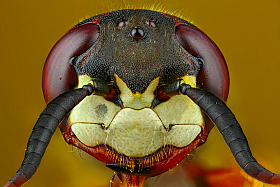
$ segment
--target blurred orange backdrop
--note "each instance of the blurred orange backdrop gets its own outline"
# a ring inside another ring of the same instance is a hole
[[[229,69],[231,81],[229,98],[227,103],[237,117],[249,141],[253,154],[259,162],[272,171],[280,174],[280,128],[278,116],[280,111],[280,80],[279,76],[280,62],[280,0],[237,0],[233,1],[223,0],[199,0],[195,1],[187,0],[167,0],[148,4],[161,4],[169,11],[179,11],[183,18],[192,22],[212,38],[220,48],[226,58]],[[91,15],[108,11],[110,7],[116,10],[124,1],[102,0],[104,1],[90,0],[73,1],[75,0],[21,1],[0,1],[0,8],[1,23],[0,28],[0,106],[1,131],[0,142],[0,186],[4,185],[14,174],[20,166],[23,159],[27,141],[34,125],[45,104],[41,89],[41,79],[44,62],[50,50],[57,40],[65,34],[67,30],[79,21]],[[83,159],[88,155],[66,145],[59,131],[56,131],[37,172],[34,177],[25,185],[31,187],[37,186],[44,187],[76,187],[107,186],[113,172],[106,168],[104,164],[94,159]],[[214,127],[206,143],[197,152],[197,157],[207,168],[236,167],[235,162],[222,138]],[[131,0],[130,5],[138,1]],[[146,4],[144,1],[137,4]]]

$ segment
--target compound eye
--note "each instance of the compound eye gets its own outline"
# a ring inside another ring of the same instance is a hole
[[[226,102],[227,98],[229,89],[229,75],[226,63],[224,58],[221,52],[215,43],[205,34],[200,30],[196,28],[186,25],[181,24],[176,27],[176,33],[177,39],[184,49],[192,55],[203,59],[204,65],[200,71],[198,75],[197,82],[199,87],[210,92],[211,92]]]
[[[77,84],[77,77],[76,73],[74,69],[69,62],[72,57],[79,55],[83,53],[91,47],[97,40],[99,36],[99,25],[89,23],[76,27],[74,27],[67,32],[54,46],[49,54],[44,66],[43,75],[43,89],[44,97],[47,104],[53,99],[63,92],[68,91],[74,88]]]
[[[128,21],[126,20],[121,20],[123,21],[119,22],[118,27],[123,27],[127,25]]]

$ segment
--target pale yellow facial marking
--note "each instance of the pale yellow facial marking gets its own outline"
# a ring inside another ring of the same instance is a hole
[[[124,154],[131,157],[142,157],[151,154],[160,148],[166,145],[174,145],[178,147],[182,147],[191,143],[196,137],[200,133],[201,129],[199,125],[184,125],[174,126],[171,131],[166,131],[157,115],[152,109],[146,108],[140,110],[136,110],[129,108],[124,108],[115,117],[107,130],[103,130],[100,126],[89,124],[76,123],[72,125],[72,130],[80,141],[89,146],[95,146],[99,144],[105,144],[110,146],[120,153]]]
[[[202,125],[203,123],[203,119],[200,108],[188,97],[188,96],[180,94],[182,95],[177,95],[173,96],[167,101],[160,104],[154,108],[154,110],[158,115],[162,121],[165,127],[168,128],[170,124],[183,124],[181,125],[188,124],[193,124]],[[180,84],[185,83],[191,85],[192,87],[196,87],[196,77],[187,75],[181,78],[184,80]]]
[[[96,95],[92,95],[88,96],[83,100],[73,109],[71,113],[70,118],[71,123],[76,123],[80,122],[89,123],[102,123],[107,127],[111,122],[114,117],[121,109],[122,108],[116,105],[112,102],[108,101],[101,96]],[[78,88],[81,88],[82,86],[92,82],[92,78],[91,78],[87,75],[80,75],[78,78],[79,81]]]
[[[103,144],[108,145],[120,153],[132,157],[143,157],[153,153],[162,147],[169,145],[173,145],[177,147],[183,147],[189,145],[197,136],[201,131],[201,126],[204,124],[201,112],[199,107],[191,101],[191,99],[184,95],[179,95],[173,96],[167,101],[160,104],[153,109],[149,108],[154,98],[154,92],[159,82],[159,78],[154,79],[143,94],[137,93],[134,95],[124,82],[115,74],[117,85],[121,93],[121,98],[125,107],[127,107],[122,109],[118,106],[100,96],[92,95],[87,97],[73,109],[70,115],[70,123],[72,131],[80,141],[89,146],[95,146],[99,144]],[[86,75],[79,76],[79,83],[78,88],[91,82],[93,79]],[[195,76],[184,76],[182,82],[195,87],[196,81]],[[109,128],[101,128],[101,123]],[[169,125],[174,125],[170,130]]]
[[[184,80],[180,83],[182,84],[183,83],[188,84],[192,87],[196,87],[196,77],[195,76],[187,75],[181,78]]]
[[[115,76],[117,85],[121,93],[120,92],[120,97],[123,103],[124,108],[125,107],[128,107],[136,109],[139,109],[147,107],[151,107],[151,105],[155,97],[154,92],[156,89],[159,82],[159,77],[155,78],[150,84],[147,88],[145,92],[142,94],[141,94],[138,92],[134,94],[132,92],[128,87],[127,85],[118,75],[114,74]]]
[[[92,78],[90,76],[86,75],[79,75],[78,78],[78,88],[81,88],[85,85],[89,83],[92,83]]]

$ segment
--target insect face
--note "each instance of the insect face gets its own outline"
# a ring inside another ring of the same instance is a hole
[[[162,100],[157,93],[159,88],[170,83],[175,80],[181,80],[180,83],[186,83],[196,87],[196,78],[203,65],[200,60],[186,51],[176,39],[176,28],[174,19],[158,12],[139,10],[121,10],[101,17],[98,22],[99,30],[99,38],[86,52],[73,58],[71,62],[77,74],[78,80],[78,88],[95,80],[99,81],[114,88],[118,93],[114,98],[108,99],[96,94],[86,98],[71,112],[66,126],[62,127],[63,134],[67,142],[80,148],[107,164],[123,163],[124,166],[129,166],[129,172],[147,175],[157,175],[173,167],[183,158],[206,139],[205,125],[200,108],[184,95],[175,95],[166,100]],[[163,165],[166,160],[170,160],[169,164]]]

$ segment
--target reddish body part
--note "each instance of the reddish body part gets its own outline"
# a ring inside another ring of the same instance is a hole
[[[205,143],[206,139],[207,139],[208,133],[204,125],[201,132],[191,144],[185,147],[181,148],[176,147],[172,146],[167,146],[159,150],[155,153],[153,155],[149,155],[145,157],[137,158],[133,158],[118,154],[115,150],[105,145],[99,145],[94,147],[90,147],[82,143],[75,135],[71,130],[71,126],[67,126],[63,131],[63,135],[65,140],[68,144],[73,145],[79,148],[93,156],[99,160],[107,164],[117,164],[121,163],[126,166],[131,168],[131,174],[135,173],[137,175],[141,175],[151,177],[161,174],[167,170],[174,167],[183,159],[194,150],[198,147]],[[144,172],[139,172],[136,170],[141,170]],[[138,169],[134,169],[135,166]]]

